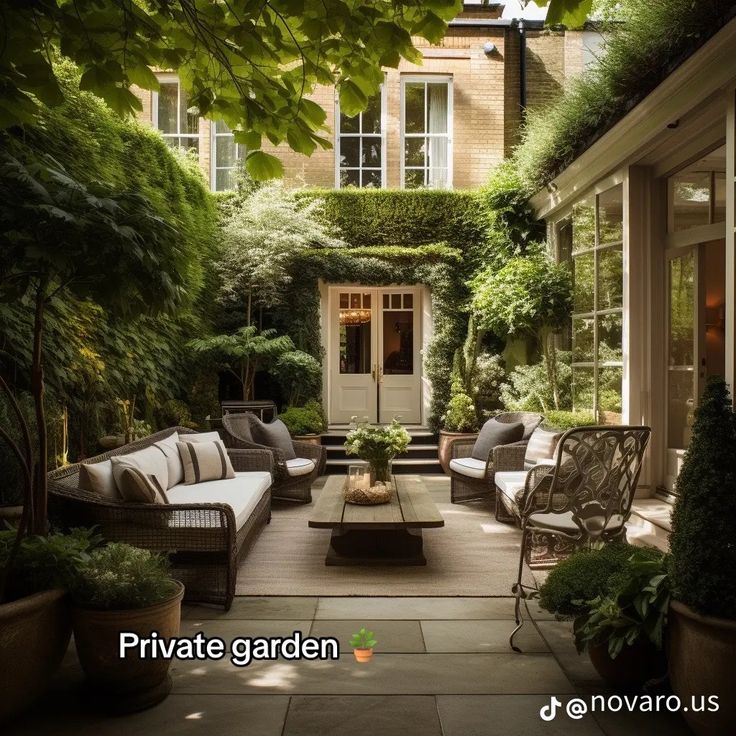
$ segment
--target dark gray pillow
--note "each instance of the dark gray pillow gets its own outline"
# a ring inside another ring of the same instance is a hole
[[[496,446],[508,444],[519,441],[523,438],[524,426],[521,422],[511,423],[500,422],[493,418],[484,424],[473,447],[471,457],[481,460],[486,461],[492,451]]]
[[[296,458],[293,446],[293,441],[285,424],[280,419],[276,419],[266,425],[257,418],[253,416],[252,429],[252,434],[256,443],[264,445],[282,450],[287,460]]]

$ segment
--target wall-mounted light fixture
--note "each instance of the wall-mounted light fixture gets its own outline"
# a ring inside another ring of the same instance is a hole
[[[494,43],[490,41],[486,41],[483,46],[483,50],[486,56],[491,56],[497,51],[497,47]]]

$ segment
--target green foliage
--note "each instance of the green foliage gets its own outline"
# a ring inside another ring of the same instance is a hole
[[[405,452],[411,441],[411,436],[395,417],[389,425],[383,426],[377,426],[364,422],[359,422],[354,416],[349,430],[344,443],[346,454],[358,456],[373,465],[385,465],[387,461]]]
[[[571,29],[577,29],[583,27],[590,14],[593,7],[593,0],[549,0],[533,0],[537,5],[541,7],[547,6],[547,10],[545,22],[547,26],[556,26],[561,25]]]
[[[21,542],[18,554],[14,559],[10,573],[8,591],[11,598],[18,598],[35,593],[58,588],[69,589],[78,568],[88,560],[90,551],[100,543],[100,539],[92,530],[80,529],[72,529],[68,534],[51,534],[47,536],[27,536]],[[15,530],[0,531],[0,570],[4,569],[9,562],[16,535]]]
[[[309,399],[318,398],[321,393],[322,385],[322,371],[320,362],[310,354],[299,350],[294,350],[283,354],[278,359],[272,369],[282,391],[283,398],[290,407],[298,407],[302,405]]]
[[[527,189],[536,192],[574,160],[588,145],[616,123],[638,102],[653,90],[683,61],[695,51],[729,19],[732,3],[724,0],[703,0],[697,3],[690,0],[627,0],[617,5],[618,22],[606,27],[604,51],[597,64],[589,68],[580,79],[571,83],[558,101],[539,111],[529,111],[522,144],[514,153],[512,165],[518,170]],[[548,14],[548,22],[555,18]]]
[[[297,195],[308,201],[316,199],[322,202],[321,216],[327,224],[335,228],[348,245],[354,248],[388,246],[414,247],[442,241],[455,248],[464,249],[481,243],[485,236],[485,219],[481,201],[476,193],[459,190],[433,190],[429,189],[401,190],[347,188],[338,190],[316,189],[301,190]]]
[[[655,559],[660,553],[648,548],[637,548],[627,543],[604,544],[601,548],[581,548],[557,564],[550,572],[539,593],[539,604],[545,610],[558,616],[568,618],[576,617],[588,611],[587,601],[606,595],[612,590],[612,586],[619,580],[622,573],[630,569],[630,560],[636,549],[643,549],[648,559]]]
[[[499,336],[533,334],[543,328],[560,329],[570,317],[572,306],[572,280],[567,264],[556,264],[544,257],[518,257],[510,259],[501,269],[486,268],[470,282],[473,295],[471,307],[479,328],[489,331]]]
[[[411,42],[414,35],[436,44],[446,32],[446,23],[463,9],[459,0],[434,0],[430,3],[408,0],[393,3],[355,2],[348,4],[334,0],[256,4],[243,0],[220,3],[143,1],[135,3],[101,3],[90,0],[47,0],[35,3],[12,3],[5,8],[3,23],[8,30],[0,54],[0,84],[3,89],[0,128],[32,121],[38,112],[37,99],[48,105],[59,105],[65,94],[49,61],[59,50],[81,66],[80,88],[101,96],[114,111],[125,115],[142,108],[140,101],[129,89],[134,84],[146,89],[158,89],[158,83],[150,68],[176,69],[192,105],[203,115],[224,120],[249,150],[246,166],[256,179],[280,175],[282,168],[277,158],[259,151],[264,136],[273,144],[286,143],[293,149],[310,155],[317,147],[330,148],[325,132],[325,111],[307,98],[316,86],[337,83],[342,111],[349,115],[357,114],[378,91],[384,75],[382,67],[398,67],[402,58],[415,63],[422,58]]]
[[[580,411],[551,410],[546,412],[544,424],[545,428],[566,430],[578,427],[593,426],[597,424],[596,418],[592,412]]]
[[[473,386],[473,391],[478,412],[488,412],[498,408],[501,398],[501,389],[506,375],[501,356],[484,351],[478,354],[476,359]]]
[[[507,411],[536,411],[546,415],[554,412],[555,403],[547,363],[547,358],[545,355],[540,362],[529,365],[518,365],[508,375],[508,382],[501,386],[501,400]],[[557,388],[560,407],[572,407],[571,389],[572,373],[570,365],[572,355],[568,352],[557,351],[555,356]]]
[[[442,428],[451,432],[463,432],[468,433],[477,432],[479,423],[474,400],[469,395],[460,390],[452,395],[447,405],[447,409],[442,418]]]
[[[376,636],[372,631],[368,631],[363,627],[357,632],[353,634],[350,640],[350,646],[354,648],[372,649],[376,646],[377,642],[374,637]]]
[[[190,408],[184,401],[177,399],[170,399],[165,401],[158,411],[158,425],[162,427],[170,427],[179,426],[195,428],[199,425],[193,421]]]
[[[286,426],[292,436],[301,436],[313,434],[320,434],[327,430],[327,424],[324,415],[321,403],[315,400],[306,403],[303,407],[289,406],[279,416]]]
[[[671,596],[668,557],[655,551],[637,547],[632,553],[624,569],[609,580],[608,591],[587,602],[587,610],[575,619],[574,626],[575,643],[579,654],[590,647],[607,643],[610,658],[615,659],[625,647],[630,646],[641,640],[648,640],[660,651],[663,646],[663,637]]]
[[[676,483],[677,498],[673,512],[670,545],[673,563],[672,577],[673,595],[700,614],[736,620],[736,579],[733,572],[736,567],[736,546],[733,533],[733,521],[736,516],[736,419],[727,387],[722,378],[710,378],[696,411],[692,438]]]
[[[193,351],[207,356],[216,364],[232,373],[241,383],[243,391],[242,400],[252,400],[256,373],[273,365],[286,353],[294,350],[294,344],[288,336],[277,334],[276,330],[270,329],[259,332],[255,326],[247,326],[241,328],[232,334],[193,339],[188,344]]]
[[[240,195],[223,200],[220,230],[220,247],[214,266],[221,279],[217,299],[224,304],[245,305],[246,324],[251,324],[251,303],[268,309],[282,304],[288,297],[288,286],[291,281],[291,268],[296,257],[309,248],[342,246],[343,242],[333,237],[320,218],[321,203],[319,199],[306,202],[285,189],[280,183],[267,186],[252,188]]]
[[[71,594],[75,604],[85,608],[105,610],[120,610],[144,608],[166,600],[176,592],[177,586],[169,574],[169,565],[165,556],[157,554],[122,543],[112,543],[93,551],[79,566],[71,588]]]

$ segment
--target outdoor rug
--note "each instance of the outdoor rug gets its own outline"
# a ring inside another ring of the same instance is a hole
[[[491,500],[458,505],[450,503],[449,478],[437,475],[422,477],[446,522],[443,528],[423,530],[426,566],[375,566],[367,567],[325,566],[325,559],[331,531],[309,528],[307,524],[314,505],[274,504],[271,524],[265,528],[238,570],[236,594],[255,596],[303,595],[308,596],[509,596],[518,569],[520,533],[514,526],[495,521]],[[313,499],[318,498],[321,481],[313,489]],[[525,569],[525,583],[530,573]]]

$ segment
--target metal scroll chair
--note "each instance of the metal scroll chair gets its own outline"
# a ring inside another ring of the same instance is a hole
[[[571,429],[561,437],[554,464],[535,466],[527,474],[524,492],[520,500],[522,538],[517,580],[512,590],[515,596],[515,628],[509,637],[510,646],[515,651],[521,651],[514,643],[514,637],[523,625],[520,602],[534,589],[522,583],[524,562],[535,567],[550,566],[580,547],[596,542],[624,541],[626,537],[625,523],[628,519],[651,430],[644,426],[598,426]],[[532,555],[541,549],[542,553],[533,562]]]

